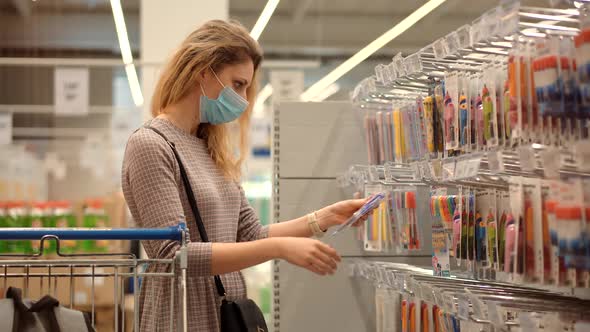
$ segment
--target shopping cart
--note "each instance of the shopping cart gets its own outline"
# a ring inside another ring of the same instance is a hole
[[[187,302],[186,284],[188,232],[185,223],[173,227],[153,229],[75,229],[43,228],[0,228],[0,241],[39,240],[39,252],[32,254],[0,254],[0,273],[4,291],[14,278],[21,281],[24,297],[28,297],[32,288],[40,293],[58,297],[64,306],[89,312],[93,328],[95,325],[96,313],[95,297],[109,298],[113,301],[114,317],[114,331],[129,331],[130,327],[124,328],[129,317],[125,317],[125,283],[130,282],[133,286],[133,295],[128,297],[132,299],[133,319],[132,325],[135,331],[139,331],[139,285],[143,278],[165,278],[170,280],[173,300],[170,305],[170,326],[169,331],[173,331],[173,323],[177,320],[177,331],[187,332],[187,318],[186,314]],[[100,253],[66,254],[60,251],[60,241],[67,240],[173,240],[182,244],[174,259],[140,259],[131,253]],[[56,241],[56,253],[59,259],[47,259],[43,254],[47,241]],[[166,265],[165,272],[147,272],[144,268],[150,264]],[[112,297],[99,287],[112,278]],[[80,285],[84,285],[85,293],[79,293]],[[179,311],[174,313],[175,301]],[[178,297],[173,293],[178,288]]]

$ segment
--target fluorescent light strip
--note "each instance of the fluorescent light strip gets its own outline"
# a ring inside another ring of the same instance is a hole
[[[264,86],[260,91],[257,96],[254,107],[254,114],[258,115],[262,113],[264,108],[264,104],[268,98],[272,95],[273,91],[273,87],[269,83]]]
[[[310,100],[317,95],[331,84],[336,82],[340,78],[375,52],[387,44],[407,30],[424,17],[447,0],[430,0],[396,25],[391,29],[376,39],[340,65],[327,75],[307,89],[301,96],[303,100]]]
[[[268,0],[267,4],[266,4],[250,34],[254,40],[258,40],[264,29],[269,21],[277,6],[280,0]]]
[[[336,83],[333,83],[324,90],[319,94],[317,96],[310,100],[303,100],[305,101],[309,101],[320,102],[326,99],[336,93],[340,90],[340,85]]]
[[[120,0],[110,0],[113,16],[120,48],[124,64],[129,64],[133,62],[132,54],[129,41],[125,22]]]
[[[115,25],[123,62],[125,65],[125,70],[134,102],[137,107],[142,106],[144,101],[136,70],[133,62],[133,58],[125,22],[120,0],[110,0]]]
[[[125,69],[131,92],[134,103],[138,106],[143,105],[144,101],[137,74],[135,66],[132,64],[125,65]]]

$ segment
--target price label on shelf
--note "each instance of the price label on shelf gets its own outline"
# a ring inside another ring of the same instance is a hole
[[[450,293],[443,293],[444,306],[446,311],[450,313],[454,313],[455,311],[454,300],[454,296]]]
[[[448,55],[445,38],[443,37],[436,40],[433,44],[433,51],[436,59],[441,59],[447,56]]]
[[[12,113],[0,113],[0,146],[5,145],[10,145],[12,142]]]
[[[430,171],[433,180],[440,180],[442,177],[442,165],[441,161],[442,160],[436,159],[429,162]]]
[[[435,302],[436,305],[442,308],[444,307],[444,300],[441,291],[437,290],[435,290],[433,291]]]
[[[454,159],[450,160],[447,160],[443,162],[442,167],[442,179],[443,181],[447,181],[454,180],[455,176],[455,169],[456,163]]]
[[[490,321],[494,326],[494,327],[501,328],[504,326],[504,321],[501,317],[498,307],[496,303],[489,301],[491,302],[487,302],[488,312],[488,317]]]
[[[79,116],[88,114],[89,106],[89,68],[84,68],[56,67],[54,73],[54,90],[55,114],[75,115]]]
[[[534,332],[538,331],[538,325],[537,323],[530,312],[523,312],[519,313],[519,321],[521,329],[524,332]]]
[[[426,161],[422,162],[421,163],[421,171],[423,178],[427,180],[431,180],[433,178],[432,176],[430,162]]]
[[[421,178],[421,174],[419,164],[418,162],[413,162],[415,163],[411,163],[410,166],[411,169],[414,177],[414,180],[420,180]]]
[[[547,149],[541,152],[541,158],[545,176],[550,179],[557,179],[560,177],[561,161],[561,155],[558,149],[554,147],[548,147]]]
[[[434,294],[432,288],[428,285],[424,283],[422,283],[421,286],[421,291],[424,301],[434,304],[436,303],[434,296]]]
[[[474,314],[476,318],[485,320],[487,317],[485,313],[484,304],[479,298],[468,289],[464,289],[466,290],[466,294],[470,301],[472,305]]]
[[[477,176],[479,172],[480,167],[482,158],[481,156],[478,156],[471,159],[469,159],[468,168],[466,172],[466,177],[472,178]]]
[[[376,166],[369,166],[368,171],[368,176],[370,181],[373,182],[379,181],[379,179],[380,179],[378,170]]]
[[[454,179],[457,180],[463,179],[467,176],[465,176],[467,169],[469,166],[469,161],[466,159],[461,159],[456,161]]]
[[[465,320],[469,320],[469,316],[470,314],[468,298],[464,295],[459,294],[461,295],[458,295],[458,315],[461,319]]]
[[[534,171],[536,168],[536,164],[535,155],[532,147],[530,146],[523,146],[518,149],[521,167],[522,171]]]
[[[390,163],[386,163],[384,166],[384,173],[385,181],[390,181],[388,182],[394,181],[395,178],[393,167]]]
[[[487,156],[489,169],[491,173],[496,174],[503,172],[505,170],[504,165],[504,163],[502,151],[491,151],[487,153]]]
[[[574,158],[579,170],[585,172],[590,171],[590,140],[583,140],[577,142],[574,146]]]

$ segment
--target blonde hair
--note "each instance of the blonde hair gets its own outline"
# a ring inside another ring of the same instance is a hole
[[[179,101],[190,93],[197,85],[199,74],[209,68],[218,73],[222,70],[224,66],[241,63],[250,60],[254,63],[254,76],[251,84],[246,92],[249,105],[245,112],[238,118],[239,130],[238,141],[234,139],[230,124],[213,125],[209,124],[200,124],[196,135],[206,141],[209,153],[216,164],[227,178],[238,181],[241,175],[241,166],[248,153],[248,133],[251,115],[257,91],[257,76],[258,68],[262,59],[262,51],[259,45],[242,25],[235,21],[212,20],[207,22],[193,32],[185,39],[164,68],[154,91],[151,107],[151,112],[154,117],[162,113],[164,108]],[[235,156],[235,149],[239,145],[239,156]]]

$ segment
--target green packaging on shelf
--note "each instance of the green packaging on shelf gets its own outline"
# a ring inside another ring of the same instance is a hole
[[[28,217],[26,207],[24,202],[11,202],[7,204],[7,214],[5,220],[6,227],[30,227],[30,220]],[[30,241],[20,240],[7,240],[6,243],[6,251],[9,253],[19,254],[23,254],[28,252],[30,247]]]
[[[6,219],[7,219],[7,204],[4,202],[0,202],[0,228],[3,228],[8,227]],[[7,253],[7,241],[0,240],[0,254]]]
[[[73,213],[71,203],[67,201],[61,201],[52,203],[54,208],[52,217],[54,221],[56,227],[61,228],[70,228],[77,227],[77,220]],[[60,252],[67,254],[75,253],[78,249],[79,245],[78,241],[74,240],[60,240]]]
[[[49,201],[47,202],[42,202],[34,203],[31,211],[30,220],[30,227],[34,227],[55,228],[56,224],[55,220],[53,216],[54,204],[56,202]],[[44,242],[44,254],[52,254],[56,253],[57,244],[55,240],[51,239]],[[31,242],[31,246],[34,252],[38,252],[40,248],[40,241],[35,240]]]
[[[103,200],[87,200],[84,212],[83,225],[81,226],[88,228],[103,228],[108,227],[108,217],[104,209]],[[105,240],[83,240],[81,243],[81,248],[83,252],[94,253],[107,252],[109,248],[109,241]]]
[[[29,227],[36,228],[45,227],[44,221],[45,217],[45,213],[46,203],[38,202],[32,204],[32,206],[29,217]],[[38,253],[40,249],[40,240],[33,240],[29,242],[27,251],[32,252]],[[54,242],[52,241],[46,241],[44,244],[45,250],[47,253],[48,249],[49,242]]]

